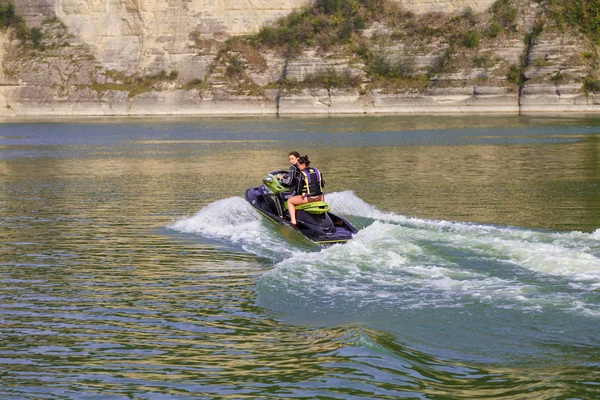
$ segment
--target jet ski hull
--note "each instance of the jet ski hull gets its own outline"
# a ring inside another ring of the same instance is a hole
[[[261,186],[247,189],[245,193],[245,198],[250,204],[254,208],[262,215],[273,222],[290,227],[298,231],[312,241],[317,244],[326,246],[338,243],[344,243],[351,239],[357,231],[348,221],[330,212],[315,214],[309,213],[302,210],[296,210],[296,217],[297,225],[292,225],[289,220],[289,214],[282,203],[277,204],[276,202],[281,200],[263,185]]]

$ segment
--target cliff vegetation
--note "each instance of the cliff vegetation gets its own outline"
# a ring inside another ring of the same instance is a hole
[[[221,50],[217,62],[226,62],[228,70],[251,71],[256,64],[266,65],[259,55],[274,51],[284,58],[288,67],[314,53],[318,54],[322,65],[307,66],[300,75],[285,67],[278,83],[286,90],[314,87],[334,88],[355,87],[366,93],[372,90],[390,92],[425,91],[431,88],[483,85],[504,86],[518,90],[529,80],[559,84],[578,82],[583,91],[597,91],[598,55],[595,46],[600,41],[600,1],[573,2],[566,0],[543,0],[533,1],[499,0],[485,13],[475,14],[469,7],[458,15],[438,14],[415,15],[404,10],[396,3],[385,0],[318,0],[311,5],[293,13],[274,24],[262,28],[255,36],[231,38]],[[540,57],[536,57],[536,46],[545,42],[555,43]],[[248,51],[239,51],[243,46],[259,51],[248,58]],[[346,60],[342,67],[334,60]]]
[[[0,30],[6,30],[10,28],[17,39],[21,40],[23,44],[30,42],[34,47],[39,46],[42,34],[40,28],[35,28],[29,29],[23,18],[21,16],[17,15],[14,3],[10,2],[6,4],[0,4]]]

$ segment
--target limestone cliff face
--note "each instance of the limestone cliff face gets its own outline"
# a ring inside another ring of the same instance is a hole
[[[550,112],[554,109],[560,109],[566,111],[598,111],[598,97],[591,93],[586,93],[581,84],[586,78],[593,75],[597,67],[591,56],[595,51],[595,46],[581,34],[560,32],[548,30],[532,41],[528,54],[527,65],[523,74],[526,81],[523,86],[521,108],[525,112]]]
[[[33,26],[38,26],[45,17],[56,16],[65,24],[69,31],[90,47],[93,54],[107,69],[116,69],[131,72],[155,72],[164,69],[177,69],[186,78],[202,77],[206,64],[202,58],[197,58],[190,35],[203,39],[214,39],[223,40],[227,37],[257,32],[261,27],[307,4],[308,0],[282,0],[278,1],[258,0],[73,0],[14,0],[18,11]]]
[[[18,1],[13,1],[16,7],[18,14],[24,17],[29,25],[34,26],[39,26],[43,20],[55,15],[56,0],[20,0]],[[0,3],[6,3],[6,0],[2,0]]]
[[[463,12],[466,8],[470,8],[475,12],[481,12],[487,10],[496,0],[397,0],[397,2],[405,8],[417,14],[421,14],[435,12],[450,13]]]
[[[190,34],[202,39],[215,39],[222,40],[229,36],[243,35],[257,32],[260,27],[309,4],[310,0],[148,0],[14,0],[18,10],[32,26],[38,26],[45,17],[55,15],[63,21],[70,32],[77,36],[92,49],[94,56],[108,69],[115,69],[133,72],[154,72],[163,69],[178,69],[185,79],[201,78],[207,67],[206,60],[197,57],[191,46]],[[487,9],[495,0],[394,0],[410,11],[420,14],[430,12],[457,13],[469,7],[477,12]]]
[[[30,25],[42,28],[43,38],[38,48],[16,39],[10,31],[0,31],[0,116],[21,115],[255,114],[344,113],[442,113],[597,111],[600,102],[593,91],[584,87],[585,80],[598,75],[598,53],[590,39],[572,30],[553,27],[540,0],[389,0],[403,9],[378,21],[370,21],[354,35],[354,45],[331,42],[336,37],[317,32],[315,39],[293,54],[263,45],[254,48],[246,42],[226,42],[229,38],[252,34],[294,11],[312,5],[312,0],[102,0],[12,0]],[[376,63],[395,70],[393,78],[382,79]]]

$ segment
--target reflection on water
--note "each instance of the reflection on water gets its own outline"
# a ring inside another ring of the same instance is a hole
[[[600,173],[600,139],[595,125],[539,126],[517,119],[474,119],[468,129],[458,129],[458,119],[432,119],[355,118],[347,120],[335,119],[264,121],[257,124],[243,123],[250,129],[250,133],[238,133],[240,121],[231,123],[233,128],[221,121],[213,121],[194,135],[194,125],[175,124],[176,138],[165,128],[146,127],[149,131],[145,136],[138,126],[129,133],[130,125],[115,127],[127,130],[128,136],[116,136],[113,127],[107,133],[102,125],[91,125],[100,131],[86,140],[59,135],[55,137],[43,130],[25,138],[17,136],[3,136],[11,145],[1,153],[0,171],[8,181],[19,179],[69,179],[66,186],[76,185],[75,179],[114,179],[124,176],[136,176],[144,183],[155,184],[168,195],[190,192],[207,197],[202,204],[242,193],[247,186],[259,182],[263,173],[285,166],[285,155],[292,148],[307,154],[326,174],[329,191],[353,190],[363,199],[383,209],[420,217],[514,225],[526,227],[592,231],[600,225],[598,177]],[[446,121],[452,129],[428,131],[416,130],[437,128]],[[391,130],[395,126],[412,126],[414,130]],[[492,127],[473,128],[491,120]],[[181,187],[192,185],[193,192]],[[118,190],[128,191],[126,185]]]
[[[0,391],[1,398],[241,398],[245,397],[420,398],[597,398],[599,284],[596,266],[600,263],[600,125],[596,119],[352,117],[323,119],[137,120],[0,124]],[[247,187],[259,184],[263,174],[286,166],[286,154],[293,149],[307,154],[324,173],[331,204],[354,220],[361,232],[351,246],[319,250],[259,219],[240,198]]]

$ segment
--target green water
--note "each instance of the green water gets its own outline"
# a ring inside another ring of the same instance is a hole
[[[338,398],[519,399],[600,398],[600,118],[470,117],[347,117],[322,119],[115,119],[0,123],[0,397],[4,399]],[[305,152],[324,175],[329,206],[352,222],[360,231],[348,244],[321,249],[289,230],[262,220],[242,198],[245,188],[258,185],[267,171],[285,168],[288,151]]]

